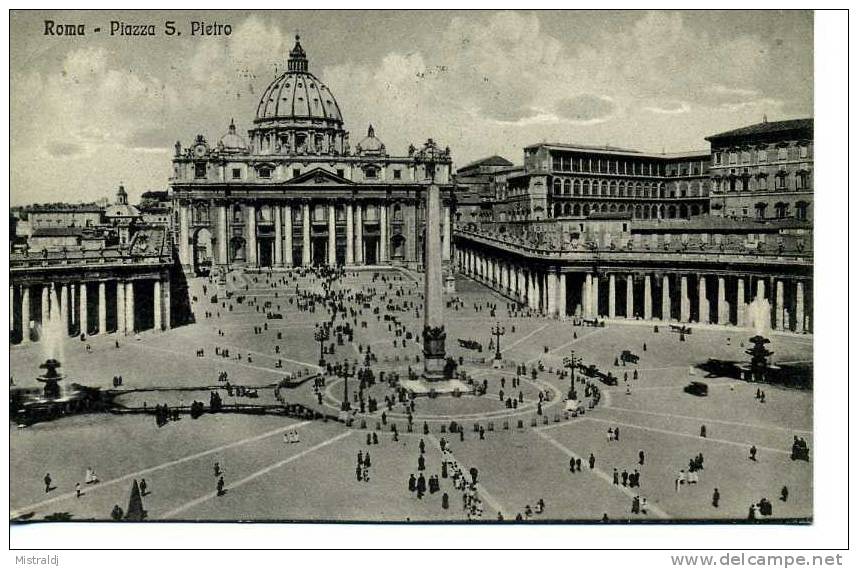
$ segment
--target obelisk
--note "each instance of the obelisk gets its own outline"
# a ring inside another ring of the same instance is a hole
[[[446,335],[443,316],[443,278],[441,244],[441,217],[440,190],[433,177],[426,192],[425,217],[425,244],[424,327],[424,378],[429,381],[445,379],[445,369],[446,360],[445,343]]]

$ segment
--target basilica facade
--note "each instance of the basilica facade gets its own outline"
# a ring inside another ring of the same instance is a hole
[[[414,145],[400,155],[391,155],[370,124],[365,137],[352,147],[339,106],[331,90],[312,73],[299,37],[289,55],[287,69],[264,90],[246,138],[240,135],[233,121],[215,144],[199,134],[188,148],[176,142],[171,183],[179,256],[184,269],[199,274],[212,269],[278,267],[318,265],[370,266],[387,265],[422,268],[423,256],[425,191],[430,181],[426,165],[419,162]],[[455,207],[449,149],[445,149],[432,170],[442,196],[442,252],[444,261],[451,260],[451,210]]]

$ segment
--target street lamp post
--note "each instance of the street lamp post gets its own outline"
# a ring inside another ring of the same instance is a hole
[[[505,335],[505,327],[500,327],[499,321],[491,330],[491,334],[496,337],[495,346],[495,360],[500,360],[502,356],[501,357],[500,344],[500,337]]]

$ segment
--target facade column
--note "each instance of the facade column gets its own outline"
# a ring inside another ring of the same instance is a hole
[[[583,280],[582,291],[582,314],[583,318],[592,318],[592,275],[588,272]]]
[[[805,332],[804,323],[804,287],[802,281],[796,281],[795,304],[795,317],[796,321],[795,332],[801,334]]]
[[[99,281],[98,286],[98,334],[107,334],[107,310],[106,287],[106,281]]]
[[[21,344],[30,343],[30,287],[27,285],[21,285],[21,307],[22,315],[21,319],[22,337]],[[13,308],[10,304],[10,315],[13,311]]]
[[[179,208],[179,252],[181,265],[186,268],[190,268],[192,263],[190,256],[190,246],[189,248],[190,236],[189,202],[185,201],[180,201]]]
[[[600,279],[597,274],[592,274],[592,287],[591,291],[592,307],[592,314],[593,318],[597,318],[600,316],[599,295],[599,289]]]
[[[218,262],[223,265],[227,265],[229,261],[228,257],[228,253],[227,208],[226,204],[221,204],[217,207],[219,220],[218,227]]]
[[[355,210],[355,238],[354,248],[355,262],[358,266],[364,264],[363,245],[363,207],[361,203],[357,203]]]
[[[699,322],[705,324],[710,323],[709,310],[709,303],[707,295],[706,280],[706,275],[699,275],[698,293],[699,295]]]
[[[719,276],[718,279],[718,324],[723,325],[729,324],[729,306],[726,297],[726,285],[724,276]]]
[[[274,208],[275,241],[274,246],[274,267],[283,267],[283,240],[282,217],[282,212],[281,207],[278,203]]]
[[[346,203],[346,228],[345,232],[346,238],[346,255],[345,264],[351,266],[355,264],[354,257],[354,228],[353,207],[351,202]]]
[[[311,266],[310,243],[310,209],[308,201],[302,204],[302,266]]]
[[[682,275],[680,278],[680,321],[684,323],[688,323],[690,319],[690,303],[688,295],[688,279],[686,275]]]
[[[388,238],[387,215],[387,202],[380,204],[380,239],[381,237],[380,246],[380,263],[386,263],[388,259],[387,252],[388,254]]]
[[[62,323],[62,331],[66,337],[69,333],[69,309],[70,305],[69,300],[69,289],[67,284],[62,284],[60,291],[60,311]]]
[[[41,324],[42,330],[41,335],[43,338],[50,319],[50,291],[51,285],[43,284],[41,291]]]
[[[784,296],[783,279],[777,279],[775,287],[775,298],[776,322],[775,322],[777,330],[784,330],[785,311],[784,300]]]
[[[88,296],[87,283],[83,282],[79,286],[79,320],[80,334],[84,334],[88,335]]]
[[[162,331],[162,297],[161,282],[159,278],[154,281],[153,295],[154,321],[154,331]]]
[[[125,319],[126,329],[126,334],[132,334],[136,331],[135,314],[134,287],[134,282],[130,280],[125,283],[125,297],[126,315]]]
[[[631,273],[626,276],[626,318],[631,319],[635,318],[634,303],[634,277]]]
[[[664,274],[662,278],[662,308],[661,317],[663,321],[668,322],[671,318],[671,303],[670,282],[668,274]]]
[[[755,299],[762,299],[766,298],[765,293],[765,282],[763,278],[758,278],[756,282],[756,294]]]
[[[740,276],[737,279],[737,326],[743,327],[747,326],[747,306],[745,300],[745,281],[744,277]]]
[[[330,203],[328,206],[328,246],[327,248],[328,266],[336,266],[336,212],[334,203]]]
[[[163,308],[163,330],[171,330],[171,283],[169,275],[168,273],[163,280],[162,284]]]
[[[256,207],[253,203],[246,206],[247,224],[246,228],[247,236],[247,254],[246,256],[248,264],[252,267],[258,267],[257,241],[256,218]]]
[[[117,324],[116,333],[119,335],[124,335],[126,330],[126,314],[125,291],[125,283],[121,281],[116,281],[116,306]]]
[[[284,210],[283,213],[285,225],[284,234],[284,251],[283,249],[284,264],[287,268],[293,266],[293,236],[292,209],[290,203],[283,206]]]
[[[546,281],[547,309],[549,316],[554,316],[557,312],[557,275],[553,272],[549,271],[546,275]]]
[[[557,307],[558,312],[562,319],[567,316],[567,275],[561,272],[558,276],[558,284]]]
[[[608,276],[608,317],[612,319],[616,317],[616,289],[615,276],[613,273]]]
[[[536,275],[534,271],[530,271],[529,279],[528,293],[529,303],[529,307],[533,310],[537,310],[539,306],[539,295]]]
[[[644,316],[643,316],[645,320],[652,320],[652,295],[651,276],[647,273],[644,277]]]

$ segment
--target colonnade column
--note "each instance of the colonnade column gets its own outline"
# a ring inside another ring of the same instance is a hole
[[[557,275],[553,272],[548,272],[546,275],[547,310],[549,315],[552,316],[556,314],[557,310]]]
[[[328,235],[327,258],[329,266],[336,266],[336,213],[334,204],[328,204]]]
[[[671,316],[671,299],[669,275],[665,274],[662,278],[662,309],[661,316],[662,320],[666,322],[670,320]]]
[[[79,320],[80,334],[88,334],[88,302],[87,295],[88,297],[87,284],[83,281],[79,286],[80,291],[79,296]]]
[[[747,306],[745,300],[745,277],[739,276],[737,280],[737,326],[743,327],[747,325],[746,315],[747,313]]]
[[[443,216],[442,220],[443,226],[443,237],[442,260],[449,261],[451,257],[452,245],[450,211],[450,206],[443,206]]]
[[[699,275],[698,291],[699,299],[699,322],[706,324],[710,323],[709,312],[709,303],[707,295],[706,280],[706,275]]]
[[[599,303],[599,276],[596,274],[592,274],[592,287],[591,291],[592,309],[592,314],[593,318],[597,318],[600,316]]]
[[[258,266],[257,245],[256,214],[256,206],[250,203],[247,207],[247,253],[246,257],[249,265],[254,266]]]
[[[163,306],[163,330],[171,330],[171,279],[170,281],[169,273],[164,279],[162,284]]]
[[[567,314],[567,308],[566,304],[567,294],[567,275],[561,272],[558,276],[559,281],[558,286],[558,290],[557,309],[560,316],[565,318]]]
[[[644,314],[643,316],[645,320],[652,320],[652,295],[651,278],[649,274],[644,276]]]
[[[310,247],[310,215],[309,202],[302,203],[302,266],[310,266],[311,262]]]
[[[106,286],[106,281],[99,281],[98,286],[98,334],[107,334],[107,309]]]
[[[52,285],[43,284],[41,290],[41,323],[44,335],[44,330],[47,326],[50,316],[50,290]]]
[[[285,266],[290,268],[293,264],[293,234],[292,211],[291,204],[284,205],[283,215],[285,224],[284,235],[284,248],[283,253]]]
[[[117,324],[116,333],[120,335],[124,334],[126,330],[125,318],[126,314],[125,297],[125,283],[121,281],[117,281],[116,286],[116,304]]]
[[[218,224],[218,262],[223,265],[228,264],[228,243],[227,220],[227,208],[226,204],[220,204],[218,208],[219,223]]]
[[[348,202],[346,205],[346,253],[345,265],[354,265],[354,238],[353,215],[353,210],[352,203]]]
[[[388,238],[387,215],[387,203],[382,203],[380,207],[380,240],[381,238],[380,247],[380,255],[379,263],[385,263],[388,259],[387,255],[388,249]]]
[[[22,315],[21,319],[22,325],[22,343],[30,343],[30,287],[27,285],[22,285],[21,290],[21,303]],[[13,310],[12,304],[9,308],[11,314]]]
[[[626,318],[630,319],[634,319],[634,277],[632,274],[628,274],[626,278]]]
[[[355,212],[355,216],[354,255],[356,264],[360,265],[364,263],[363,246],[363,221],[362,216],[363,208],[361,204],[357,202]]]
[[[615,299],[616,295],[616,287],[615,276],[613,273],[608,275],[608,318],[616,318],[616,303]]]
[[[796,301],[795,316],[796,320],[795,333],[804,333],[805,329],[804,324],[804,287],[802,281],[796,281],[796,288],[795,297]]]
[[[687,323],[690,319],[690,303],[688,295],[688,279],[686,275],[682,275],[680,278],[680,322]]]
[[[539,307],[539,293],[536,275],[534,271],[530,271],[529,280],[528,292],[529,302],[529,307],[534,310],[537,310]]]
[[[274,212],[275,237],[274,250],[274,267],[283,267],[283,240],[282,217],[281,205],[274,205]]]
[[[161,331],[162,327],[162,297],[161,282],[159,278],[154,281],[153,295],[154,323],[154,331]]]
[[[126,329],[126,334],[130,333],[132,334],[136,331],[135,314],[134,287],[134,281],[129,280],[125,284],[126,291],[125,298],[126,315],[125,319]]]
[[[60,289],[60,313],[61,315],[63,335],[68,335],[69,327],[69,292],[68,285],[63,284]]]
[[[783,280],[777,279],[775,287],[775,300],[776,320],[775,322],[777,330],[783,330],[784,328],[785,315],[784,296]]]

